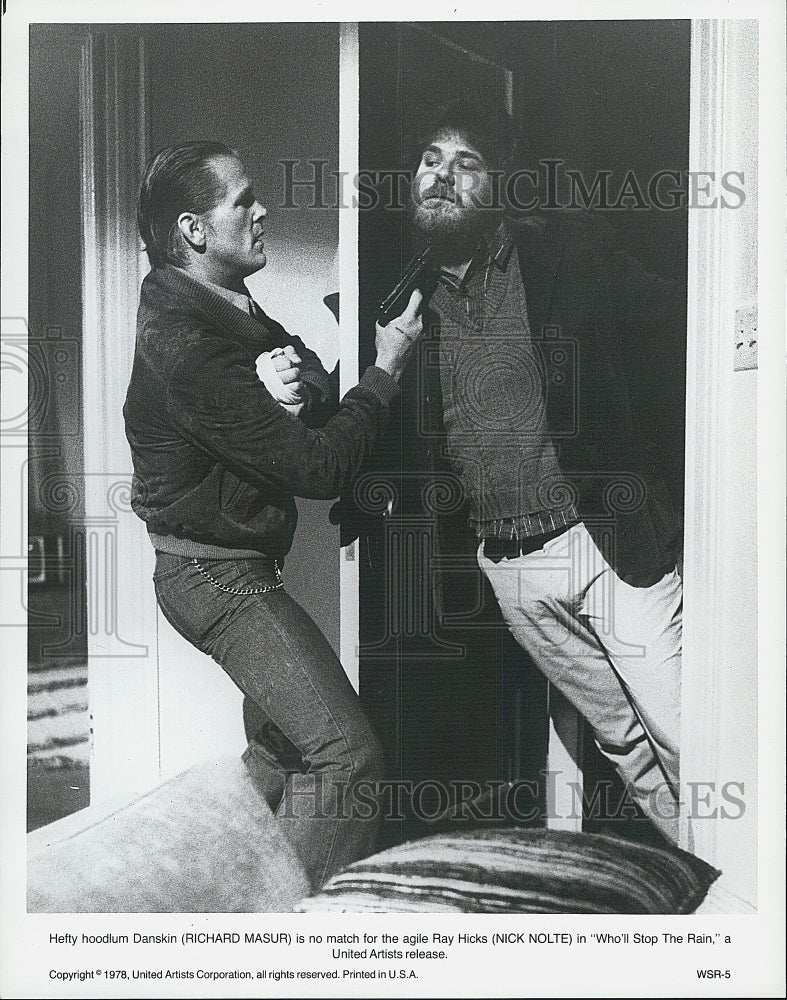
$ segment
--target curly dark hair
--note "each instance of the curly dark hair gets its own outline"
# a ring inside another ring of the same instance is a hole
[[[507,170],[519,146],[519,135],[514,120],[501,105],[496,107],[472,97],[461,96],[436,106],[423,106],[413,110],[413,126],[407,138],[411,162],[417,163],[424,149],[439,135],[452,132],[465,136],[481,154],[492,169]]]

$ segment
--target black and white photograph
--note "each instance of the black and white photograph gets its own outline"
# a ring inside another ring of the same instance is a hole
[[[433,5],[337,10],[297,2],[276,21],[250,3],[71,4],[6,2],[3,14],[2,464],[3,790],[0,975],[2,996],[779,996],[784,988],[784,12],[779,5],[556,5],[554,9]]]

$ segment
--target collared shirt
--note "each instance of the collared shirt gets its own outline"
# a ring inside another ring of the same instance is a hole
[[[255,314],[255,307],[259,308],[250,295],[237,292],[204,279],[193,279],[198,280],[206,287],[243,311],[254,318],[258,318]]]
[[[478,273],[482,272],[484,277],[483,286],[488,286],[489,270],[493,265],[502,271],[506,271],[513,249],[513,238],[503,222],[491,235],[485,236],[479,245],[464,275],[460,278],[451,271],[444,267],[440,267],[439,280],[458,291],[465,291]]]
[[[257,302],[248,294],[240,293],[206,280],[199,279],[202,285],[223,298],[258,322],[266,326],[266,315]],[[319,389],[315,388],[307,380],[303,382],[304,387],[301,392],[305,408],[301,411],[304,417],[312,408],[315,403],[315,396],[319,396]]]
[[[461,476],[470,505],[470,521],[480,538],[512,538],[542,535],[578,520],[546,421],[543,360],[529,328],[525,294],[517,259],[511,264],[515,243],[503,224],[479,246],[462,278],[443,268],[429,306],[439,319],[439,354],[440,386],[447,455]]]

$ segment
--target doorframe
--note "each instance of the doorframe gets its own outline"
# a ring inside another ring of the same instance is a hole
[[[86,518],[96,523],[97,563],[107,573],[105,590],[89,590],[89,693],[93,730],[91,781],[93,802],[155,780],[159,777],[156,605],[149,582],[152,556],[142,523],[128,509],[130,471],[119,403],[125,393],[133,353],[135,305],[145,268],[135,226],[136,184],[147,154],[143,41],[139,36],[130,59],[128,31],[121,46],[109,32],[101,40],[91,34],[83,51],[81,108],[83,161],[85,468],[94,477],[86,491]],[[683,781],[712,776],[734,707],[725,702],[727,669],[720,637],[732,610],[724,579],[726,473],[731,429],[728,412],[732,331],[737,293],[729,277],[739,269],[741,248],[735,213],[690,212],[689,252],[687,472],[683,716]],[[733,60],[753,22],[693,21],[691,58],[690,169],[726,169],[725,157],[734,151],[741,93],[756,87],[757,77],[742,79]],[[357,267],[357,213],[350,208],[340,214],[342,388],[357,379]],[[342,25],[340,64],[341,145],[340,170],[357,168],[357,58],[357,24]],[[342,657],[357,685],[358,593],[356,551],[345,549],[341,561]],[[682,841],[713,863],[728,847],[729,832],[714,822],[690,831],[684,810]],[[111,635],[104,627],[108,591],[116,595],[116,621]],[[750,858],[756,851],[756,827],[737,851]],[[122,551],[123,575],[106,560]],[[746,668],[756,677],[755,659]]]
[[[142,34],[111,28],[87,31],[81,50],[80,86],[83,325],[82,329],[85,525],[88,643],[88,697],[91,731],[90,780],[92,804],[152,785],[160,776],[158,647],[155,600],[150,582],[153,555],[143,524],[131,510],[131,460],[125,436],[122,408],[133,362],[137,307],[142,280],[147,268],[136,226],[137,187],[147,156],[147,125],[145,52]]]
[[[339,212],[339,348],[340,398],[357,384],[359,376],[358,348],[359,342],[358,291],[358,233],[359,207],[351,201]],[[342,177],[354,178],[358,175],[359,123],[358,119],[359,97],[359,42],[357,22],[343,22],[340,26],[339,65],[339,170]],[[354,688],[358,693],[360,665],[359,656],[360,617],[358,543],[353,541],[340,549],[339,571],[340,661]]]
[[[718,890],[739,913],[756,905],[757,807],[755,789],[746,790],[746,815],[725,821],[723,803],[717,818],[698,819],[699,801],[709,790],[714,797],[738,773],[730,770],[730,760],[736,757],[742,769],[750,762],[756,777],[758,650],[756,400],[758,371],[733,371],[738,309],[758,302],[758,225],[766,218],[761,210],[758,219],[758,52],[763,48],[759,37],[757,20],[693,20],[691,46],[689,171],[712,172],[717,181],[726,171],[744,169],[747,202],[736,211],[725,209],[722,200],[714,207],[689,209],[685,575],[681,736],[681,845],[725,871]],[[759,35],[768,30],[765,20],[759,20]]]

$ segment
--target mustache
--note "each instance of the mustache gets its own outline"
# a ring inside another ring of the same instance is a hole
[[[456,204],[456,199],[447,193],[441,192],[429,192],[425,195],[424,195],[422,200],[438,200],[445,201],[451,204]]]
[[[423,191],[418,193],[417,201],[422,202],[431,198],[436,198],[450,202],[455,204],[456,198],[453,189],[447,184],[438,180],[433,183]]]

